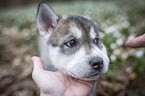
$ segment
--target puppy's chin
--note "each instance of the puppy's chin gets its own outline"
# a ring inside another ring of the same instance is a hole
[[[72,77],[78,79],[88,81],[95,81],[99,78],[101,74],[104,74],[102,73],[91,73],[86,75],[84,74],[80,75],[81,73],[74,74],[73,72],[67,71],[64,69],[63,71],[61,70],[57,70],[59,71],[66,76]]]
[[[99,75],[92,76],[90,75],[91,76],[87,75],[89,76],[80,77],[76,75],[72,74],[66,74],[74,78],[87,81],[95,81],[101,76]]]

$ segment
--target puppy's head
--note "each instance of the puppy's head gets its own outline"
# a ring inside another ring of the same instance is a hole
[[[72,76],[76,78],[80,78],[88,80],[94,80],[98,78],[100,74],[107,72],[109,63],[109,59],[107,55],[106,49],[105,47],[100,40],[99,33],[99,32],[103,30],[93,21],[92,20],[82,16],[76,15],[70,15],[66,16],[58,17],[50,7],[45,3],[41,3],[38,10],[37,17],[37,24],[40,33],[47,41],[49,52],[49,57],[51,61],[57,69],[65,74]]]

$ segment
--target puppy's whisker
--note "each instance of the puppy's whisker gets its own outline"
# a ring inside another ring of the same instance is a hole
[[[116,61],[110,61],[109,68],[110,71],[114,71],[118,69],[120,64],[122,64],[120,62]]]

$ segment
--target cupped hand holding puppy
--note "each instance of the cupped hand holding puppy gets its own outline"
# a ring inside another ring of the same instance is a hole
[[[61,73],[57,71],[58,72],[53,72],[44,70],[44,65],[42,60],[41,59],[41,58],[34,56],[33,58],[32,56],[33,66],[34,66],[32,75],[33,79],[38,87],[39,87],[41,96],[87,96],[89,95],[94,84],[94,82],[92,81],[85,81],[77,79],[71,78],[73,77],[66,76]]]

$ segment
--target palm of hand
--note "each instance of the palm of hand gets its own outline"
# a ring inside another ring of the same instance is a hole
[[[34,68],[33,73],[32,75],[35,82],[40,89],[41,95],[42,96],[49,96],[47,95],[54,96],[88,96],[90,93],[94,82],[90,82],[77,79],[71,77],[65,76],[59,72],[58,71],[56,72],[45,71],[43,68],[44,66],[42,61],[39,57],[35,57],[33,58]]]

